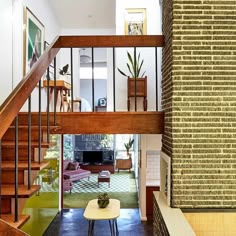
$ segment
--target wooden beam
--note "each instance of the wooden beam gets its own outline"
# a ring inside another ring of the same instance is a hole
[[[162,134],[164,130],[164,112],[72,112],[68,113],[62,112],[57,114],[57,125],[61,128],[58,128],[54,133],[65,134],[123,134]]]
[[[163,47],[164,45],[164,36],[162,35],[145,35],[139,36],[115,35],[117,36],[112,35],[106,36],[108,35],[105,35],[101,36],[60,36],[57,43],[53,46],[56,47],[64,48],[81,47]]]

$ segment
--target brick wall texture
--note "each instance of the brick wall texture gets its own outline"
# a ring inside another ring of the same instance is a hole
[[[165,46],[163,50],[163,86],[162,105],[165,112],[165,133],[163,137],[163,151],[172,158],[172,182],[171,201],[172,207],[189,208],[236,208],[236,1],[226,0],[163,0],[163,33],[165,37]]]
[[[156,200],[156,198],[153,203],[153,219],[154,217],[153,226],[153,235],[156,236],[170,236],[169,232],[168,231],[167,227],[164,220],[162,216],[162,214]]]

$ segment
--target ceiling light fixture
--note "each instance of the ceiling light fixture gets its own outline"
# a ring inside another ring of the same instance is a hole
[[[85,48],[83,48],[79,50],[80,54],[80,63],[90,63],[91,61],[91,57],[85,54]]]

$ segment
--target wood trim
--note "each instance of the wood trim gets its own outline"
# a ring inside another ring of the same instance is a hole
[[[164,130],[164,112],[73,112],[61,113],[63,112],[57,114],[57,122],[60,127],[55,133],[64,134],[80,134],[78,133],[87,134],[162,134]]]
[[[123,36],[115,35],[117,36],[112,35],[112,36],[105,35],[103,36],[60,36],[58,42],[53,46],[56,47],[64,48],[79,47],[163,47],[164,45],[164,36],[162,35],[150,35],[134,36],[121,35]]]
[[[57,127],[51,130],[51,134],[80,134],[78,133],[87,134],[163,134],[164,130],[164,112],[57,112]],[[22,125],[27,123],[27,113],[22,111],[19,115],[19,124]],[[38,120],[38,112],[32,112],[32,124],[37,124]],[[46,124],[47,120],[46,112],[42,112],[42,124]],[[53,113],[50,113],[50,122],[52,125],[54,117]]]

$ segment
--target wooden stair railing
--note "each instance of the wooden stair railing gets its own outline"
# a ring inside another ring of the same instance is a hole
[[[54,41],[48,48],[34,65],[31,70],[18,85],[12,92],[5,101],[0,107],[0,122],[1,126],[0,133],[0,140],[20,110],[43,75],[61,48],[86,47],[163,47],[164,43],[164,37],[161,35],[155,35],[147,36],[149,35],[135,36],[107,36],[63,36],[57,37]]]
[[[12,209],[12,198],[15,196],[13,176],[17,171],[18,181],[18,198],[28,198],[38,190],[41,186],[33,185],[28,189],[26,184],[25,186],[24,179],[25,172],[28,166],[26,156],[28,145],[24,134],[27,128],[27,124],[19,122],[19,146],[18,155],[19,161],[17,170],[15,170],[14,153],[14,140],[13,135],[15,128],[12,127],[14,119],[18,116],[19,112],[25,103],[51,63],[61,48],[88,47],[162,47],[164,43],[164,37],[160,35],[154,35],[150,36],[144,35],[146,36],[61,36],[56,38],[34,65],[31,70],[16,87],[0,107],[0,122],[1,126],[0,133],[0,165],[1,187],[0,191],[1,211],[1,218],[9,219],[5,214],[9,214]],[[31,169],[36,172],[45,167],[46,163],[38,161],[35,154],[35,150],[39,149],[37,140],[38,138],[36,134],[41,127],[37,127],[32,124],[32,140],[30,149],[32,153],[31,158]],[[19,218],[19,222],[15,222],[14,226],[18,227],[23,224],[28,218],[28,216],[23,216]],[[45,150],[49,145],[48,141],[43,140],[45,136],[42,132],[42,138],[40,146]],[[153,122],[153,126],[160,122],[163,127],[163,114],[161,114],[157,123]],[[154,133],[157,132],[161,133],[164,129],[155,129]],[[56,133],[58,132],[52,126],[51,133]],[[58,133],[62,133],[63,133],[63,129],[61,129]],[[45,121],[42,125],[48,125]],[[124,125],[123,130],[128,129]],[[31,182],[33,182],[33,177],[31,177]],[[8,177],[12,175],[12,179]],[[44,132],[45,128],[41,131]],[[11,215],[10,219],[13,220]]]

